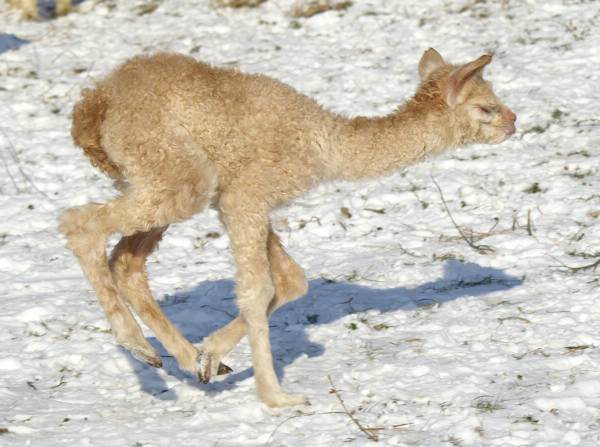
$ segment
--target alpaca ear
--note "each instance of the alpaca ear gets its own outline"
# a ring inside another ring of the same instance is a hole
[[[433,48],[429,48],[422,56],[418,66],[420,78],[423,82],[431,73],[442,66],[446,64],[441,55]]]
[[[481,56],[476,60],[456,68],[450,75],[448,79],[448,83],[446,89],[446,101],[449,106],[453,108],[460,104],[464,101],[467,91],[466,87],[472,79],[478,76],[481,77],[483,68],[491,62],[493,56],[486,54]]]

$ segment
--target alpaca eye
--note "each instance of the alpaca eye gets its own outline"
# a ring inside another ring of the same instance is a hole
[[[490,114],[492,113],[492,109],[489,108],[484,106],[478,106],[478,109],[485,114],[489,115]]]

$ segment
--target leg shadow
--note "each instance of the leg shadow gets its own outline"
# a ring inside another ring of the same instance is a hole
[[[501,270],[472,263],[463,263],[456,261],[446,261],[443,277],[416,287],[400,287],[379,289],[351,283],[326,280],[311,280],[308,293],[302,298],[286,305],[276,312],[271,319],[271,339],[277,374],[281,379],[284,375],[284,368],[302,356],[315,357],[321,356],[325,351],[322,345],[310,341],[305,328],[314,325],[326,325],[350,314],[374,310],[385,313],[401,310],[407,311],[434,304],[441,304],[464,297],[477,297],[503,290],[508,290],[523,284],[521,279],[507,274]],[[234,283],[230,280],[205,281],[193,289],[166,296],[161,303],[164,312],[193,343],[199,343],[202,339],[234,318],[237,314],[234,297]],[[169,374],[181,380],[189,381],[210,394],[232,389],[253,375],[252,368],[232,373],[221,380],[207,385],[196,383],[194,378],[179,370],[173,361],[164,366]],[[143,389],[153,395],[161,383],[157,380],[158,374],[142,370],[139,374]],[[160,398],[176,398],[176,396],[168,395]]]
[[[120,349],[136,373],[142,391],[160,400],[171,401],[176,401],[178,396],[175,390],[169,388],[167,383],[159,373],[159,370],[135,358],[130,351],[124,348],[120,347]],[[162,355],[164,350],[158,341],[154,338],[150,338],[149,341],[158,352],[160,352],[163,359],[163,366],[169,369],[173,367],[168,360],[170,356],[168,354]]]
[[[12,34],[8,34],[0,33],[0,54],[1,54],[10,50],[14,50],[26,44],[30,43],[30,41],[22,39]]]

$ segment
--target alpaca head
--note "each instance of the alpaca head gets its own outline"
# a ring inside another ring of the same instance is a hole
[[[435,49],[431,48],[424,53],[419,64],[419,73],[422,82],[416,97],[427,98],[427,103],[433,101],[439,111],[449,116],[455,132],[456,138],[459,143],[481,143],[494,144],[502,142],[515,133],[515,127],[516,115],[497,98],[493,91],[491,84],[483,79],[482,74],[484,67],[490,63],[493,58],[489,55],[484,55],[469,63],[457,66],[446,63],[442,57]]]

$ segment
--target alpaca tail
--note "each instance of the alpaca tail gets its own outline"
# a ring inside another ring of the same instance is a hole
[[[75,104],[73,111],[73,122],[71,130],[71,134],[74,141],[77,146],[81,147],[90,160],[93,165],[101,170],[114,179],[119,180],[123,177],[119,167],[112,161],[104,150],[101,145],[101,140],[100,129],[105,117],[108,106],[107,100],[100,89],[84,89],[82,92],[82,99]]]

